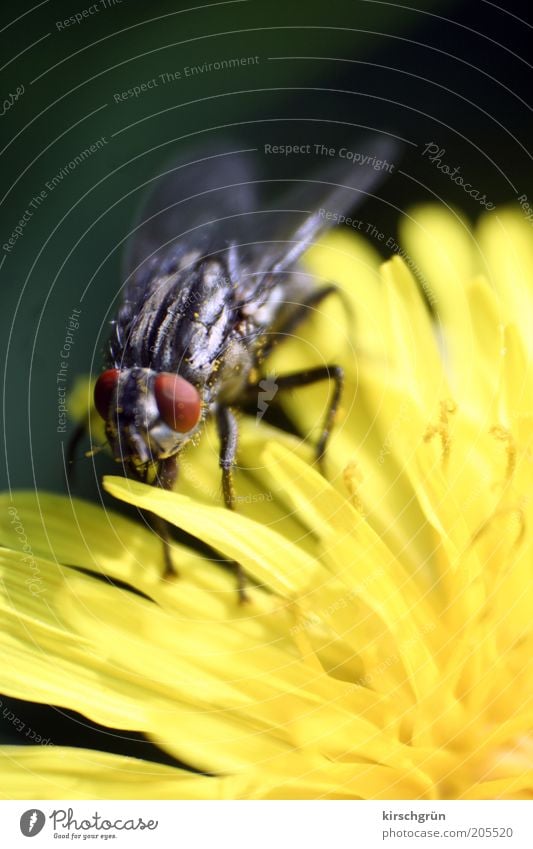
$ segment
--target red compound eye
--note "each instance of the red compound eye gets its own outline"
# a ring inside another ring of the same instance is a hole
[[[201,400],[197,389],[190,383],[180,376],[169,373],[161,373],[155,378],[154,385],[155,398],[161,418],[169,428],[180,433],[185,433],[193,429],[199,420],[201,412]]]
[[[119,376],[119,369],[110,369],[105,371],[98,377],[94,390],[94,400],[95,406],[100,416],[105,420],[107,420],[113,393],[115,391]]]

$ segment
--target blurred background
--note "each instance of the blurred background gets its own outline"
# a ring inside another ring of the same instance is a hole
[[[0,24],[2,51],[0,279],[4,419],[1,487],[65,491],[63,453],[69,434],[58,433],[57,380],[70,317],[75,314],[79,326],[72,330],[64,385],[69,392],[79,375],[100,371],[107,328],[121,284],[121,254],[145,185],[178,153],[196,150],[207,140],[231,147],[257,148],[258,170],[264,179],[315,173],[325,157],[313,154],[286,157],[264,154],[264,144],[318,144],[355,149],[364,131],[385,133],[402,141],[402,155],[380,201],[369,201],[363,213],[382,231],[396,239],[401,212],[419,202],[443,200],[475,220],[484,210],[480,198],[496,208],[533,194],[530,146],[531,8],[511,1],[500,7],[486,0],[413,0],[409,6],[375,0],[282,1],[236,0],[198,5],[172,0],[147,3],[134,0],[61,2],[4,4]],[[19,703],[15,712],[45,736],[52,725],[55,743],[90,744],[97,732],[84,723],[58,726],[56,710]],[[424,153],[430,143],[451,171],[457,166],[466,181],[479,191],[478,199],[469,196]],[[91,497],[92,472],[89,464],[78,471],[77,493]],[[113,737],[110,750],[132,752],[132,740]],[[101,471],[111,468],[109,459],[101,457]],[[385,257],[391,253],[381,243],[375,244]],[[11,730],[12,742],[23,741]]]

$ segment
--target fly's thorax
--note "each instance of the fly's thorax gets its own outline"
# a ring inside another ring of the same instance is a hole
[[[121,358],[128,366],[141,365],[157,371],[169,371],[178,372],[197,386],[206,384],[212,367],[227,343],[235,321],[232,284],[225,266],[222,262],[213,259],[199,261],[189,267],[180,268],[171,275],[163,276],[152,284],[150,295],[145,299],[124,336],[126,340]]]
[[[301,305],[307,303],[316,285],[310,274],[300,270],[288,272],[282,272],[275,275],[266,275],[262,284],[258,285],[253,297],[242,304],[240,312],[244,319],[252,322],[256,327],[260,327],[268,331],[274,331],[278,327],[282,326],[291,314],[301,308]]]
[[[116,461],[137,465],[156,462],[176,454],[198,431],[204,416],[205,405],[198,389],[179,375],[171,373],[159,373],[149,368],[134,367],[127,369],[111,369],[100,375],[95,388],[95,404],[106,423],[106,434]]]

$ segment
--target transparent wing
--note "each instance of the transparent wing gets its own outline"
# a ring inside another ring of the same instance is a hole
[[[134,303],[154,276],[164,274],[185,255],[199,251],[203,254],[226,250],[233,241],[247,241],[249,224],[246,215],[257,207],[253,167],[254,152],[232,149],[228,145],[226,149],[209,147],[174,162],[158,177],[140,209],[135,226],[127,246],[124,265],[124,275],[127,281],[124,297]]]
[[[398,159],[399,146],[389,137],[371,136],[356,145],[367,156],[363,164],[353,164],[345,159],[330,161],[313,175],[303,178],[256,175],[258,156],[254,149],[208,147],[174,163],[159,177],[142,207],[126,253],[125,272],[127,280],[123,302],[132,309],[147,296],[159,277],[170,272],[185,256],[197,253],[204,255],[227,251],[230,245],[237,245],[240,263],[246,273],[240,286],[243,299],[257,288],[267,291],[274,275],[288,270],[320,235],[335,224],[339,217],[353,211],[371,194],[390,173],[384,168],[376,168],[376,163]],[[260,199],[274,183],[282,201],[274,205],[261,203]]]
[[[273,242],[265,244],[257,271],[275,275],[290,269],[307,249],[319,236],[337,223],[340,217],[356,211],[369,196],[374,196],[380,186],[390,175],[390,166],[394,169],[400,155],[400,144],[388,137],[372,136],[357,145],[367,158],[358,165],[344,159],[335,159],[313,175],[298,181],[297,185],[286,195],[279,207],[271,210],[269,214],[272,218],[269,226],[271,237],[276,233]],[[284,179],[285,184],[293,181]]]

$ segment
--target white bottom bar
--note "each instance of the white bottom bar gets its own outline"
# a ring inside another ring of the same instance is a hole
[[[533,801],[459,802],[274,801],[270,802],[110,801],[36,801],[0,801],[4,847],[10,847],[80,845],[150,847],[165,845],[198,849],[312,849],[372,849],[376,847],[455,847],[500,847],[504,849],[530,849],[533,845]]]

